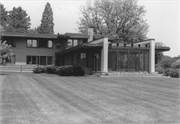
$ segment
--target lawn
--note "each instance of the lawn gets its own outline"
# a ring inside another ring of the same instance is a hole
[[[143,123],[141,124],[150,123],[180,123],[180,84],[179,79],[164,78],[158,77],[97,77],[93,76],[77,77],[61,77],[56,75],[21,73],[8,73],[10,74],[0,76],[0,121],[3,124],[113,124],[136,123]]]

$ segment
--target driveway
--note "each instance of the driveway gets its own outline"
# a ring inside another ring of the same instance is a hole
[[[11,73],[9,74],[0,76],[0,121],[4,124],[113,124],[136,123],[180,123],[180,84],[179,79],[164,78],[156,77],[96,77],[92,76],[78,77],[61,77],[56,75],[21,73]]]

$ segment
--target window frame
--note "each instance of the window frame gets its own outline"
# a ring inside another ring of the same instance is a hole
[[[38,48],[39,44],[37,39],[27,39],[26,42],[26,46],[29,48]],[[33,42],[36,41],[36,46],[33,46]],[[28,41],[30,41],[30,46],[28,45]]]

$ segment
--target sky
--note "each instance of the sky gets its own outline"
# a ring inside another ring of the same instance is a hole
[[[149,26],[149,31],[147,35],[148,38],[152,38],[155,39],[155,42],[161,42],[165,45],[169,47],[170,47],[170,51],[166,52],[164,52],[164,55],[167,55],[173,57],[180,55],[180,4],[180,0],[139,0],[137,5],[141,5],[145,7],[146,13],[144,19],[146,19],[150,27]],[[54,29],[55,33],[58,33],[63,34],[67,32],[76,33],[78,32],[78,26],[77,22],[78,22],[81,15],[80,10],[80,9],[86,2],[86,0],[48,0],[50,1],[44,0],[0,0],[1,3],[5,6],[6,10],[10,11],[14,7],[16,7],[21,6],[27,13],[30,16],[31,20],[31,28],[35,28],[35,27],[39,26],[42,18],[42,14],[44,10],[46,4],[48,1],[51,5],[53,12],[54,23],[55,23]]]

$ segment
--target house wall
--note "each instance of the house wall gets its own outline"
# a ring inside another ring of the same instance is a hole
[[[31,48],[27,47],[27,38],[13,38],[14,42],[15,40],[16,46],[17,47],[12,47],[13,53],[15,54],[16,58],[16,63],[14,64],[21,65],[26,65],[26,62],[27,56],[53,56],[53,65],[55,62],[55,52],[61,51],[59,50],[61,49],[56,49],[55,46],[55,41],[53,41],[53,48]]]

